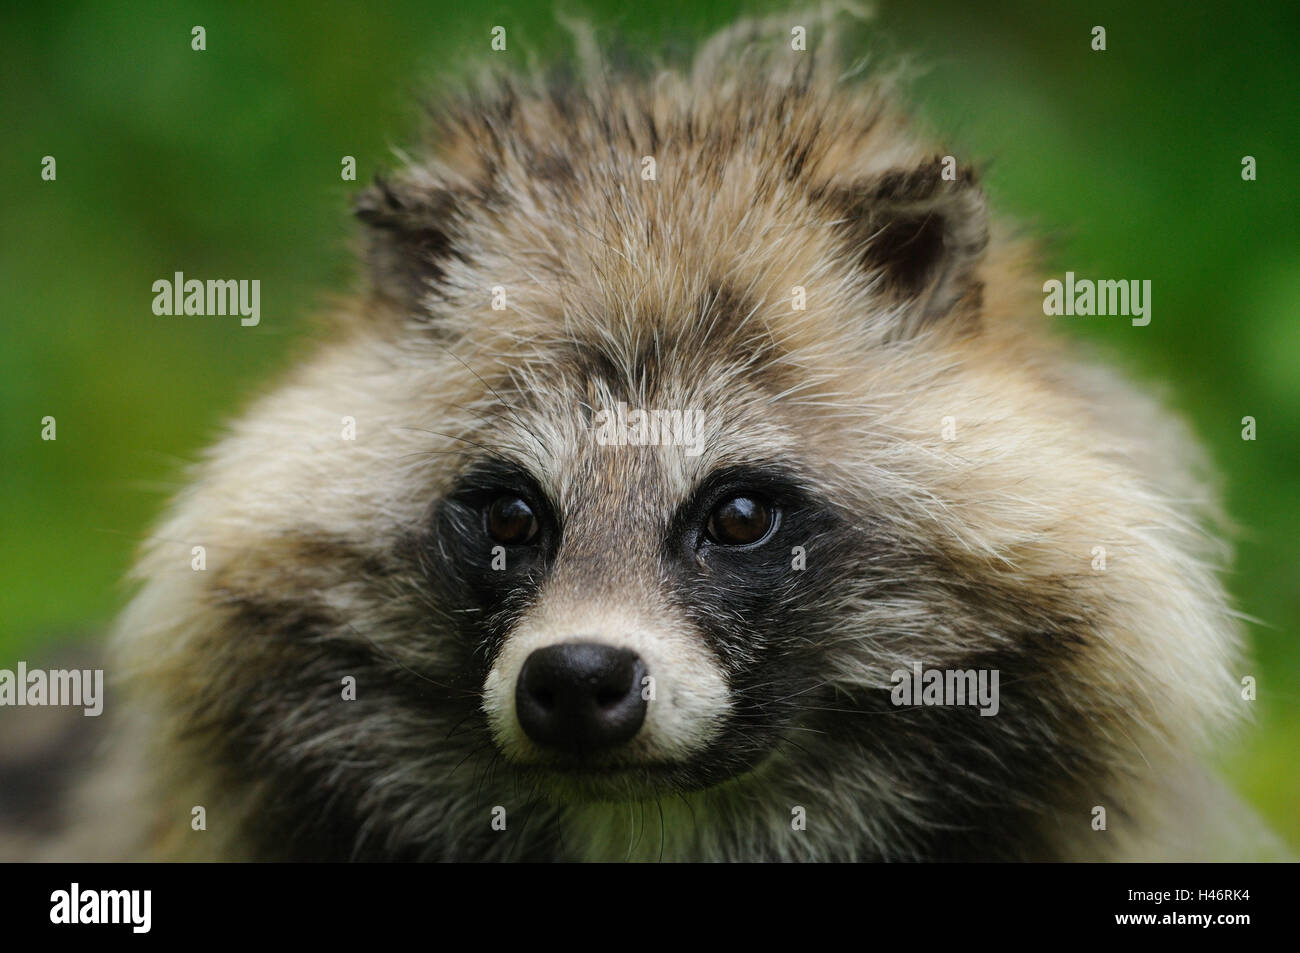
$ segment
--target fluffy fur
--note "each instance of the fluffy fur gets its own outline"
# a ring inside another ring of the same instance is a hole
[[[885,77],[847,69],[812,23],[813,52],[791,52],[787,22],[739,25],[705,44],[686,67],[615,71],[582,32],[574,72],[489,79],[437,111],[427,152],[361,196],[371,288],[343,308],[331,339],[229,428],[150,539],[136,572],[143,585],[119,624],[114,648],[131,707],[117,727],[117,747],[136,756],[107,770],[132,806],[65,846],[76,855],[186,858],[884,860],[1221,856],[1247,849],[1240,807],[1198,768],[1207,743],[1237,715],[1237,633],[1216,575],[1224,548],[1203,530],[1213,517],[1199,459],[1179,424],[1115,375],[1067,353],[1044,314],[1032,254],[987,216],[977,174],[963,163],[954,181],[940,177],[943,154],[908,125]],[[641,746],[608,761],[608,775],[557,772],[511,725],[511,680],[525,649],[582,633],[639,648],[662,687]],[[705,492],[724,479],[761,480],[789,503],[772,551],[741,556],[676,549]],[[474,483],[529,482],[555,515],[554,545],[495,578],[484,571],[489,546],[467,544]],[[895,708],[889,675],[912,665],[1001,671],[1001,712],[992,718],[969,708]],[[591,411],[615,405],[703,410],[706,448],[598,446]],[[192,546],[206,546],[207,571],[190,569]],[[192,806],[207,808],[207,831],[191,831]],[[343,677],[356,677],[356,701],[341,699]],[[1107,831],[1093,830],[1093,807],[1107,808]],[[340,439],[343,417],[356,419],[356,440]],[[806,548],[807,569],[791,568],[793,546]],[[792,808],[806,809],[807,830],[792,830]],[[507,830],[492,829],[493,807],[506,808]],[[642,179],[642,156],[655,157],[656,179]],[[793,287],[806,288],[807,309],[792,309]],[[1092,568],[1094,546],[1106,548],[1106,571]]]

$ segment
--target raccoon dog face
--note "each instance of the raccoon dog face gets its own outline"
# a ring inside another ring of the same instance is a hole
[[[1176,752],[1225,709],[1232,630],[1187,501],[1199,495],[1177,427],[1117,379],[1068,360],[1044,330],[1039,290],[1022,249],[989,224],[974,172],[917,140],[869,79],[845,83],[823,59],[707,47],[690,72],[563,83],[505,80],[445,111],[430,155],[362,195],[372,287],[333,340],[232,429],[156,538],[142,568],[148,582],[123,624],[122,648],[193,770],[176,797],[224,792],[244,838],[292,855],[481,857],[573,851],[594,804],[681,799],[693,813],[677,839],[679,856],[818,857],[1049,856],[1063,824],[1086,830],[1090,806],[1121,795],[1144,763]],[[1000,672],[999,711],[893,704],[894,672],[927,669]],[[494,838],[481,818],[492,804],[543,812],[529,832]],[[790,834],[792,804],[827,819],[820,833]],[[208,545],[208,571],[188,571],[189,545]]]
[[[571,408],[571,430],[542,461],[483,459],[468,467],[436,509],[426,563],[439,597],[465,614],[460,637],[480,647],[484,713],[503,756],[567,797],[628,797],[709,785],[756,766],[796,724],[799,696],[820,687],[819,660],[808,641],[833,639],[834,578],[848,570],[854,519],[824,487],[784,435],[780,439],[760,381],[747,399],[737,400],[742,384],[721,365],[692,369],[680,389],[649,381],[638,394],[602,377],[603,355],[585,354],[564,371],[574,383],[551,381],[537,390]],[[681,409],[701,432],[686,437],[704,448],[693,457],[691,442],[655,446],[598,441],[606,418],[613,437],[620,406]],[[792,568],[811,545],[821,559],[800,575]],[[516,404],[520,427],[541,430],[547,425]],[[725,379],[733,395],[725,404],[718,389]]]

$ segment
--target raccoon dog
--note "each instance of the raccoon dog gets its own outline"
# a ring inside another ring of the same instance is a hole
[[[231,426],[148,543],[113,649],[128,692],[114,777],[132,807],[115,816],[108,854],[170,858],[375,859],[955,860],[1223,856],[1245,845],[1251,819],[1200,767],[1206,745],[1239,711],[1236,632],[1216,572],[1224,559],[1199,458],[1177,422],[1114,374],[1076,356],[1052,334],[1032,253],[989,215],[976,169],[914,131],[884,76],[850,68],[827,48],[792,51],[789,29],[745,23],[709,40],[684,67],[614,70],[580,33],[578,68],[483,81],[438,109],[427,150],[359,196],[369,284],[310,358]]]

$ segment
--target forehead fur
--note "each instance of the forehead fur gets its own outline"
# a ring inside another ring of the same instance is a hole
[[[707,45],[689,68],[635,73],[615,71],[593,55],[577,76],[498,77],[486,81],[436,111],[428,151],[362,201],[362,217],[420,237],[415,253],[421,307],[435,314],[443,332],[572,338],[597,345],[630,376],[646,350],[676,345],[679,353],[698,351],[702,339],[737,350],[771,332],[771,322],[747,320],[780,311],[779,335],[827,346],[828,334],[868,340],[884,336],[897,317],[897,302],[880,294],[883,278],[844,247],[856,224],[862,245],[883,231],[870,209],[890,200],[921,204],[940,187],[940,154],[917,139],[891,104],[890,81],[880,76],[841,77],[832,50],[794,52],[779,34],[759,44],[744,35]],[[488,314],[488,291],[503,289],[507,308]],[[791,305],[794,287],[805,289],[807,302],[796,317]],[[982,234],[942,238],[982,242]],[[730,306],[712,309],[708,302],[721,298]],[[972,177],[963,167],[961,186]]]

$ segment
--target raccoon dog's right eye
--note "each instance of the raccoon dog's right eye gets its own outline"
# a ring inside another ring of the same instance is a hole
[[[775,521],[774,511],[763,501],[746,495],[737,495],[724,500],[714,508],[707,522],[707,533],[713,541],[725,546],[742,546],[751,545],[761,541],[769,535]]]
[[[532,509],[524,499],[515,495],[502,495],[493,500],[485,512],[485,528],[490,537],[496,542],[509,545],[523,545],[535,539],[539,529],[539,523]]]

